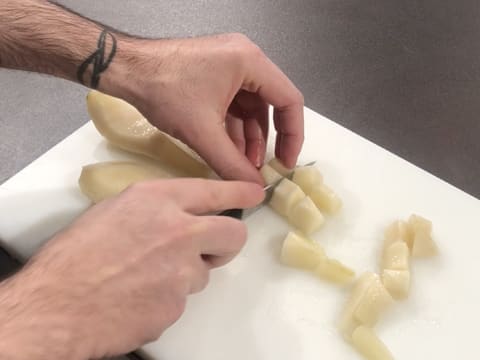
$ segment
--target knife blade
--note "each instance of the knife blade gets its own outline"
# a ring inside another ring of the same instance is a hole
[[[291,180],[293,178],[294,170],[294,169],[287,175],[282,177],[273,183],[264,187],[265,197],[263,201],[258,205],[252,208],[242,209],[229,209],[221,212],[216,215],[220,216],[226,216],[234,218],[241,220],[246,218],[251,215],[270,202],[272,196],[275,188],[285,179]],[[302,166],[313,166],[317,161],[312,161]]]

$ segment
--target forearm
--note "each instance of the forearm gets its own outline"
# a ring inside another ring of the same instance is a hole
[[[0,4],[0,67],[43,73],[60,77],[102,90],[113,95],[121,96],[129,92],[127,81],[129,63],[135,51],[135,43],[142,42],[107,29],[103,26],[64,9],[54,4],[44,0],[2,0]]]
[[[64,304],[57,298],[58,294],[51,292],[45,284],[33,274],[24,271],[0,284],[0,359],[20,360],[39,359],[63,359],[82,360],[87,357],[88,340],[76,332],[71,320],[73,316],[69,313],[68,304]]]

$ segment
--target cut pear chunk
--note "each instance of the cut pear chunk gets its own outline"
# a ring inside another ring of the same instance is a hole
[[[387,227],[384,234],[384,247],[386,248],[395,242],[399,241],[403,241],[407,244],[410,249],[412,249],[413,243],[413,235],[409,225],[405,221],[397,220]]]
[[[280,174],[268,164],[264,164],[260,170],[260,172],[264,180],[266,185],[270,185],[275,183],[282,178],[282,175]]]
[[[390,351],[383,342],[382,342],[371,328],[364,326],[359,326],[353,331],[352,338],[352,343],[356,350],[361,354],[368,360],[393,360],[394,358]]]
[[[318,264],[314,271],[315,274],[319,277],[334,283],[341,284],[348,284],[353,280],[355,276],[355,272],[351,269],[347,267],[337,260],[328,258],[326,258]]]
[[[409,249],[406,243],[402,241],[398,241],[393,243],[385,249],[383,256],[383,268],[391,270],[409,270],[409,259],[410,255],[409,253]]]
[[[291,181],[285,178],[276,186],[273,192],[272,197],[269,204],[271,208],[279,214],[287,218],[288,219],[290,214],[292,210],[298,203],[304,199],[306,195],[300,188],[300,187]]]
[[[291,209],[288,218],[289,222],[304,234],[309,235],[316,231],[323,225],[324,221],[324,217],[320,211],[313,202],[310,197],[306,196]]]
[[[114,196],[118,194],[134,183],[146,180],[158,178],[167,178],[172,176],[160,168],[132,162],[104,162],[88,165],[83,167],[79,180],[79,186],[82,192],[91,200],[96,203]]]
[[[321,262],[326,258],[324,250],[319,244],[308,239],[295,232],[289,232],[283,243],[281,254],[281,262],[288,266],[306,270],[312,270],[316,268],[320,262]]]
[[[323,176],[315,166],[303,166],[295,169],[293,174],[292,181],[298,185],[307,195],[311,193],[315,187],[320,186],[323,182]]]
[[[88,111],[97,130],[111,143],[124,150],[134,153],[144,155],[159,161],[175,170],[179,175],[197,177],[208,177],[212,172],[205,163],[190,149],[186,145],[164,133],[149,123],[137,109],[123,100],[92,90],[87,96],[87,105]]]
[[[412,257],[430,257],[434,256],[438,254],[438,248],[431,235],[432,229],[432,222],[420,216],[416,215],[411,215],[408,221],[410,227],[413,234],[413,238]]]
[[[391,305],[393,303],[393,299],[383,284],[378,274],[376,274],[371,280],[369,285],[358,305],[354,313],[354,317],[360,324],[372,327],[377,323],[379,319]]]
[[[272,158],[268,163],[269,166],[271,167],[281,175],[284,177],[288,176],[293,170],[294,169],[289,169],[283,165],[279,159],[277,158]]]
[[[382,275],[382,281],[385,287],[392,297],[396,300],[402,300],[407,298],[409,294],[410,288],[410,270],[394,270],[384,269]]]
[[[342,207],[342,203],[339,197],[329,187],[323,184],[313,187],[309,195],[317,207],[321,210],[329,214],[334,214],[338,212]]]
[[[354,329],[360,325],[361,325],[359,321],[354,318],[354,313],[363,298],[365,293],[368,289],[370,285],[375,279],[377,275],[371,272],[364,272],[355,283],[352,291],[342,313],[338,326],[339,330],[343,336],[346,340],[351,341],[351,336]]]

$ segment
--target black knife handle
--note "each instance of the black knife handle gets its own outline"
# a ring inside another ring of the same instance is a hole
[[[218,214],[220,216],[226,216],[241,220],[242,220],[244,211],[243,209],[228,209],[230,210],[226,210]]]
[[[15,257],[11,255],[8,251],[1,247],[0,248],[0,281],[6,278],[14,273],[19,270],[22,266],[21,262]]]

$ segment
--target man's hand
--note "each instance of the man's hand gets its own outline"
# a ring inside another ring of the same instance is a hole
[[[41,72],[66,78],[124,99],[136,106],[154,125],[186,143],[196,150],[220,176],[226,179],[247,180],[264,183],[257,169],[263,163],[268,132],[268,106],[273,104],[275,128],[277,132],[275,150],[276,156],[289,168],[294,166],[303,143],[303,96],[282,71],[254,44],[243,35],[232,34],[200,38],[173,40],[153,40],[134,38],[72,13],[46,0],[0,0],[0,67]]]
[[[211,37],[176,40],[151,40],[135,42],[119,42],[119,51],[124,47],[132,54],[130,70],[135,72],[135,78],[130,73],[129,94],[119,93],[139,108],[152,124],[185,142],[197,151],[214,169],[222,178],[248,180],[263,183],[257,168],[263,164],[268,133],[268,104],[274,105],[274,122],[277,133],[275,152],[287,167],[294,167],[303,143],[303,98],[301,93],[283,73],[267,57],[259,48],[244,36],[239,34],[230,34]]]
[[[0,287],[0,354],[10,359],[45,359],[50,358],[89,359],[126,353],[147,342],[158,338],[165,329],[176,321],[183,311],[187,295],[201,290],[207,285],[209,269],[226,264],[242,247],[246,238],[246,227],[242,222],[228,217],[208,216],[204,214],[231,208],[254,207],[264,196],[261,187],[251,183],[188,179],[178,180],[165,180],[140,183],[128,189],[119,196],[96,205],[79,218],[68,228],[57,235],[27,264],[26,268]]]

